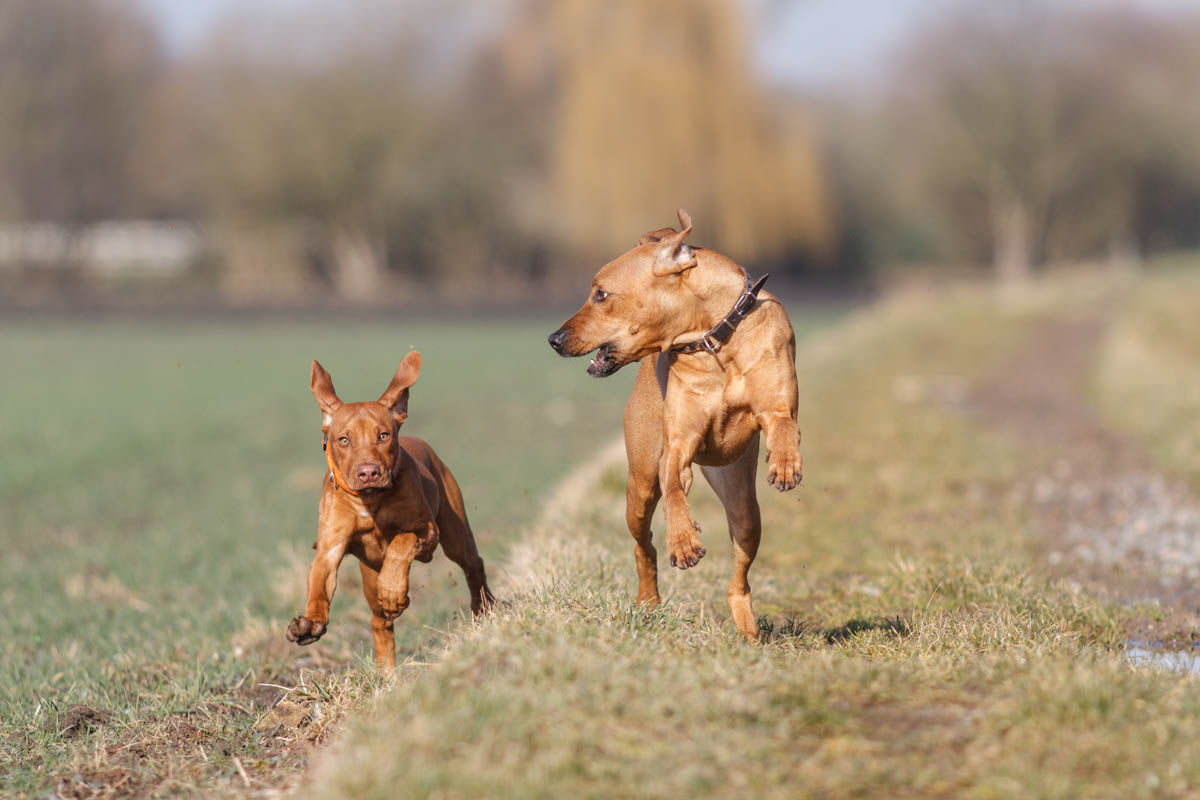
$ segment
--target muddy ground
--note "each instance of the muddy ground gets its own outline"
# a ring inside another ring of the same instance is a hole
[[[1139,613],[1130,637],[1169,643],[1197,641],[1200,630],[1200,504],[1183,483],[1158,472],[1140,443],[1107,427],[1087,399],[1086,378],[1108,330],[1109,318],[1103,311],[1047,323],[1007,362],[971,389],[965,407],[969,415],[1029,444],[1034,469],[1012,489],[1030,510],[1035,528],[1042,536],[1037,546],[1056,574],[1076,580],[1090,589],[1127,602],[1146,604],[1146,613]]]

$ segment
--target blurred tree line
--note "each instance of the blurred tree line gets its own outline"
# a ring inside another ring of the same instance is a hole
[[[1196,88],[1200,73],[1200,15],[1156,13],[1127,4],[1104,7],[1025,2],[983,4],[930,28],[912,43],[882,87],[882,94],[840,105],[826,120],[841,145],[838,159],[857,224],[875,259],[991,265],[1001,279],[1019,280],[1046,264],[1086,261],[1135,262],[1154,252],[1200,246],[1200,106]]]
[[[0,7],[0,222],[54,222],[69,226],[110,219],[192,219],[205,229],[215,287],[230,301],[290,303],[331,295],[349,302],[391,302],[440,294],[478,301],[515,299],[577,289],[580,278],[685,207],[698,222],[698,242],[725,250],[753,269],[858,275],[882,263],[980,264],[1016,279],[1049,262],[1139,257],[1156,250],[1200,245],[1200,105],[1200,20],[1141,12],[1036,3],[985,4],[931,27],[871,87],[806,96],[763,83],[752,65],[752,19],[736,0],[440,0],[314,2],[233,16],[200,47],[172,54],[135,0],[6,0]]]

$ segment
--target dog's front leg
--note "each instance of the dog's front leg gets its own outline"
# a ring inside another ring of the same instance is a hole
[[[415,532],[396,534],[389,543],[379,575],[378,588],[378,600],[385,616],[392,619],[398,617],[408,606],[410,602],[408,595],[410,567],[420,551],[421,539]]]
[[[324,528],[318,533],[318,551],[308,573],[306,608],[303,615],[293,619],[287,630],[287,639],[301,645],[306,645],[316,641],[326,632],[329,620],[329,609],[336,589],[338,568],[344,556],[353,528],[352,524]]]
[[[768,467],[767,481],[781,491],[787,491],[799,485],[802,480],[802,459],[799,448],[800,433],[793,413],[783,408],[756,415],[757,420],[765,435]]]
[[[667,529],[666,534],[670,564],[681,569],[687,569],[698,564],[706,552],[698,537],[699,525],[692,519],[686,497],[691,487],[693,478],[692,461],[700,442],[700,435],[696,433],[672,434],[668,431],[666,448],[660,462],[660,483],[662,487]]]

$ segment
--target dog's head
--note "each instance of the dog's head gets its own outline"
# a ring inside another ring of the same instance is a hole
[[[409,389],[417,380],[421,365],[420,353],[413,351],[403,360],[387,388],[377,402],[343,403],[336,395],[329,373],[316,361],[312,362],[310,387],[322,413],[322,433],[331,460],[350,489],[357,492],[391,488],[399,453],[396,436],[407,415]]]
[[[679,317],[688,301],[687,294],[679,290],[685,273],[697,265],[695,250],[683,242],[692,231],[692,221],[685,210],[677,211],[682,230],[663,228],[644,234],[635,247],[602,268],[593,279],[589,297],[581,309],[547,339],[559,355],[575,357],[598,351],[587,372],[596,377],[611,375],[621,367],[664,349],[678,331]]]

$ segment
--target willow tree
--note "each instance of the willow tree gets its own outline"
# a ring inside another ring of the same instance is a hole
[[[551,194],[572,241],[586,247],[609,250],[631,245],[640,231],[672,221],[674,208],[686,206],[705,233],[703,240],[743,259],[774,255],[797,249],[821,252],[831,242],[833,223],[815,140],[798,117],[770,113],[767,97],[751,72],[740,6],[724,0],[562,0],[543,6],[559,76],[557,108],[553,123],[549,178]]]

